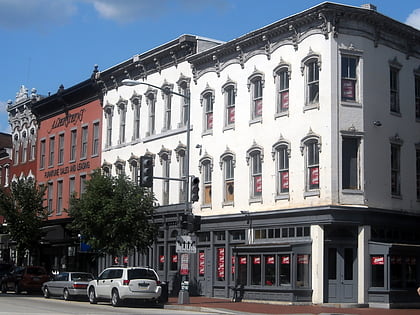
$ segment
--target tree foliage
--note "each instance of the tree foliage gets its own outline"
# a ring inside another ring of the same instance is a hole
[[[44,220],[47,216],[47,209],[44,205],[46,187],[37,185],[36,181],[29,179],[20,179],[10,185],[10,189],[4,188],[0,190],[0,214],[5,217],[7,224],[7,229],[10,234],[11,239],[16,242],[17,258],[17,264],[20,265],[23,263],[23,258],[26,250],[33,254],[37,248],[42,235],[41,229]]]
[[[99,170],[92,173],[91,177],[86,183],[86,190],[80,197],[72,196],[68,212],[72,218],[71,228],[82,236],[85,242],[98,252],[114,255],[127,253],[135,248],[140,251],[144,251],[153,243],[156,232],[156,226],[152,221],[155,199],[150,191],[137,185],[124,176],[112,177],[103,175]]]

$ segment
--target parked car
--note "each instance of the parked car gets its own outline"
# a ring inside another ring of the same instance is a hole
[[[39,292],[43,283],[49,280],[49,276],[44,267],[38,266],[28,266],[24,267],[15,267],[8,273],[2,278],[0,287],[3,294],[10,290],[14,291],[15,293],[19,293],[23,291],[30,292]]]
[[[88,297],[91,304],[96,304],[98,300],[104,300],[111,301],[112,306],[119,306],[124,300],[139,301],[146,301],[160,303],[159,297],[160,298],[162,290],[159,278],[154,269],[142,267],[114,267],[116,266],[107,268],[99,275],[97,279],[90,281],[87,290]]]
[[[49,298],[51,296],[62,296],[66,300],[70,300],[77,297],[79,298],[86,297],[86,289],[88,285],[89,281],[95,279],[91,273],[81,272],[61,272],[53,277],[50,281],[43,283],[42,287],[42,291],[45,298]]]

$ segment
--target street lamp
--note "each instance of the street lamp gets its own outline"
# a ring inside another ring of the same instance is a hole
[[[190,94],[186,89],[186,95],[173,91],[168,88],[163,88],[149,83],[137,81],[129,79],[125,79],[120,82],[126,86],[130,86],[145,85],[162,91],[165,93],[171,94],[179,96],[183,98],[187,101],[187,129],[186,133],[187,139],[186,138],[187,144],[186,143],[185,161],[184,165],[185,171],[185,177],[184,181],[185,185],[185,208],[184,213],[190,213],[189,190],[190,176],[189,172],[190,154]],[[179,293],[178,302],[180,304],[189,304],[189,292],[183,288]]]

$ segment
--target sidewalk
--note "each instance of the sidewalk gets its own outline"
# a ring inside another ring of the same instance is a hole
[[[190,297],[190,304],[178,304],[178,297],[170,297],[168,302],[165,306],[165,309],[182,309],[186,310],[219,314],[291,314],[312,315],[316,314],[329,315],[387,315],[420,315],[420,309],[391,309],[369,308],[351,308],[341,307],[337,304],[331,305],[301,305],[303,304],[295,305],[285,302],[257,301],[246,301],[235,303],[229,299],[213,298],[201,297]]]

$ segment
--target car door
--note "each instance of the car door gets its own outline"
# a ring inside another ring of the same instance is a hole
[[[69,276],[69,273],[65,272],[60,274],[59,274],[56,279],[56,281],[53,281],[53,286],[54,288],[52,293],[55,295],[62,295],[63,291],[63,289],[68,280]]]
[[[107,290],[110,284],[110,279],[112,270],[110,269],[106,269],[99,275],[97,280],[96,281],[96,291],[97,297],[105,297],[106,295]]]

